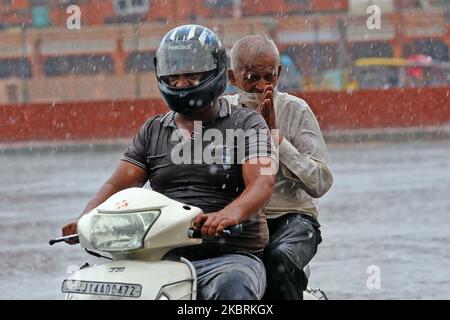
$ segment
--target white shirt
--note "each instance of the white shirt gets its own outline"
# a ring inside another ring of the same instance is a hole
[[[309,215],[317,219],[318,215],[317,204],[317,199],[325,194],[331,187],[333,183],[333,176],[327,164],[328,160],[328,152],[316,117],[306,102],[299,98],[285,93],[277,92],[274,97],[276,120],[276,126],[284,138],[279,148],[280,169],[277,174],[277,180],[272,198],[265,208],[267,218],[275,218],[288,213],[301,213]],[[225,96],[233,105],[240,105],[238,94]]]

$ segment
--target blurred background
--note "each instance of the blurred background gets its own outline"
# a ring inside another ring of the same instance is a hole
[[[281,89],[301,91],[334,90],[338,91],[371,88],[423,87],[443,86],[450,83],[449,49],[450,39],[448,24],[450,20],[450,0],[343,0],[329,1],[307,0],[194,0],[190,1],[162,0],[1,0],[0,5],[0,103],[95,100],[158,97],[154,74],[153,55],[163,34],[175,26],[188,23],[202,24],[215,31],[229,50],[235,41],[246,35],[258,33],[270,36],[279,46],[285,71],[280,83]],[[70,30],[66,27],[70,15],[66,11],[70,5],[78,5],[81,15],[81,30]],[[366,9],[371,5],[379,6],[381,18],[378,28],[368,29],[367,21],[371,15]]]
[[[154,71],[153,56],[163,35],[175,26],[190,23],[205,25],[218,34],[228,52],[237,40],[249,34],[264,34],[273,39],[279,47],[283,69],[278,89],[303,97],[315,112],[328,145],[335,182],[332,190],[320,200],[319,216],[324,240],[311,264],[311,286],[323,288],[331,299],[450,299],[449,245],[450,241],[450,105],[450,0],[74,0],[0,0],[0,178],[0,299],[61,299],[60,286],[63,279],[85,261],[100,263],[77,248],[62,245],[50,248],[47,239],[60,235],[60,226],[79,214],[88,200],[113,170],[125,148],[147,117],[167,111],[159,96]],[[77,13],[81,14],[79,29],[76,25]]]

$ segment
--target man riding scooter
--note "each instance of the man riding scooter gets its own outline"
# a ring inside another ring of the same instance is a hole
[[[202,245],[186,247],[171,253],[171,257],[182,256],[191,260],[198,276],[198,299],[260,299],[265,291],[266,274],[260,257],[268,240],[267,224],[262,209],[271,197],[275,179],[265,168],[273,166],[270,135],[258,135],[257,131],[268,131],[267,125],[261,115],[249,109],[232,106],[225,101],[217,98],[224,92],[226,81],[225,51],[216,35],[209,29],[196,25],[184,25],[169,31],[164,37],[156,53],[155,65],[159,89],[164,100],[172,111],[165,114],[149,118],[141,128],[111,176],[88,203],[82,214],[86,214],[117,192],[130,187],[143,186],[148,179],[152,189],[170,198],[202,209],[204,213],[196,217],[194,226],[200,230],[204,239]],[[249,134],[249,140],[265,148],[256,148],[249,143],[245,143],[243,152],[232,152],[234,147],[227,144],[217,145],[202,137],[209,129],[226,137],[226,130],[240,129]],[[206,162],[203,156],[210,153],[211,148],[217,151],[230,150],[233,156],[229,157],[227,151],[219,163]],[[237,224],[243,224],[242,234],[231,237],[221,236],[223,229]],[[63,227],[63,236],[77,233],[78,218]],[[193,150],[192,154],[178,154],[179,150]],[[263,154],[257,150],[266,150]]]

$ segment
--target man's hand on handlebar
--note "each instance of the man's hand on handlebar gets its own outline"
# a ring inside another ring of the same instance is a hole
[[[201,228],[201,233],[203,238],[207,236],[220,236],[223,232],[225,228],[234,226],[238,224],[239,222],[237,218],[231,216],[226,214],[223,209],[222,211],[205,214],[201,214],[197,215],[194,221],[194,228],[198,229]]]
[[[75,234],[77,234],[77,226],[79,219],[79,218],[68,223],[62,227],[62,236],[69,236]],[[72,245],[79,243],[78,237],[73,239],[67,240],[64,241]]]

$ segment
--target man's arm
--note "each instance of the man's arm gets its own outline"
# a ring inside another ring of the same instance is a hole
[[[265,206],[271,197],[275,183],[275,163],[270,157],[252,158],[245,162],[242,167],[242,171],[245,188],[238,198],[233,201],[223,209],[218,212],[198,215],[194,222],[194,226],[198,227],[202,226],[202,236],[208,235],[211,236],[221,234],[224,229],[247,220]]]
[[[295,117],[297,121],[292,123],[298,123],[298,126],[289,128],[292,142],[290,142],[285,137],[279,146],[279,157],[281,165],[281,172],[287,178],[300,183],[305,191],[313,197],[318,198],[324,195],[331,187],[333,183],[333,177],[331,171],[326,163],[328,160],[328,153],[318,122],[311,109],[308,107],[299,114],[299,118]]]
[[[102,203],[112,195],[124,189],[132,187],[140,187],[145,184],[147,178],[147,174],[145,170],[138,166],[126,161],[121,161],[111,176],[96,193],[88,203],[80,216],[76,219],[63,226],[62,231],[63,236],[65,236],[77,233],[77,223],[81,217]]]

